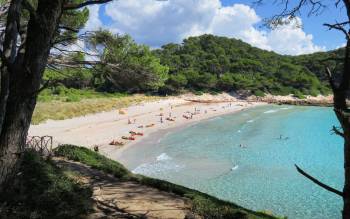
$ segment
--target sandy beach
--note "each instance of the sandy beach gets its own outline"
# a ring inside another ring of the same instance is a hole
[[[259,105],[266,104],[259,102],[250,102],[239,100],[227,94],[219,95],[204,95],[200,96],[188,95],[167,98],[157,101],[137,104],[123,109],[117,109],[109,112],[105,112],[64,120],[57,121],[49,120],[38,125],[31,125],[29,132],[29,136],[53,136],[54,148],[60,144],[72,144],[92,148],[97,145],[100,152],[111,158],[116,158],[127,148],[145,139],[149,135],[158,131],[181,126],[213,117],[236,112]],[[132,135],[129,131],[134,131],[138,135]],[[136,140],[121,139],[124,137],[131,138]],[[124,145],[117,145],[120,143]]]

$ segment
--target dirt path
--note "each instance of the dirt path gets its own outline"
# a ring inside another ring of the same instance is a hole
[[[134,182],[130,181],[121,181],[114,177],[103,173],[97,170],[92,169],[87,166],[77,162],[69,161],[57,158],[54,159],[57,165],[77,173],[82,176],[77,179],[82,182],[90,185],[93,189],[94,208],[95,212],[88,216],[89,219],[102,218],[151,218],[174,219],[195,218],[190,213],[190,206],[185,198]]]

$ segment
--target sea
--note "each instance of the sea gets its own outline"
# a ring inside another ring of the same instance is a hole
[[[321,188],[297,172],[295,165],[299,166],[304,170],[321,181],[341,191],[344,183],[343,168],[343,140],[338,136],[331,133],[332,126],[340,126],[331,108],[325,107],[266,105],[227,115],[220,116],[174,129],[161,131],[152,135],[144,141],[129,148],[123,152],[121,162],[133,172],[165,180],[198,190],[253,210],[270,212],[279,216],[286,216],[290,219],[334,219],[341,218],[342,201],[340,197]]]

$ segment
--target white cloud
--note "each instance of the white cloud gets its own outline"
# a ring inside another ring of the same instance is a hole
[[[94,6],[89,6],[89,19],[85,26],[84,30],[94,31],[99,29],[99,28],[103,26],[102,22],[99,17],[99,13],[100,7],[99,5],[92,5]]]
[[[123,1],[119,1],[115,1],[105,6],[105,15],[111,19],[108,25],[102,23],[99,18],[98,6],[90,7],[90,18],[86,28],[88,30],[95,30],[101,27],[107,28],[115,33],[129,33],[137,42],[147,44],[153,47],[157,47],[171,42],[180,43],[185,37],[200,35],[205,33],[236,38],[240,39],[252,45],[263,49],[270,50],[283,54],[295,55],[315,52],[325,49],[314,44],[312,34],[306,34],[301,28],[295,28],[295,21],[270,31],[266,31],[260,30],[255,27],[261,20],[253,8],[243,4],[235,4],[231,6],[222,6],[220,0],[170,0],[166,1],[146,0],[131,0]],[[301,18],[296,21],[301,23]]]
[[[267,37],[269,45],[272,45],[272,49],[277,52],[284,54],[298,55],[303,54],[310,53],[318,51],[322,51],[325,50],[325,47],[321,47],[313,44],[313,36],[310,34],[306,34],[302,29],[297,27],[302,26],[302,22],[300,18],[296,18],[295,21],[285,25],[280,26],[268,33]]]

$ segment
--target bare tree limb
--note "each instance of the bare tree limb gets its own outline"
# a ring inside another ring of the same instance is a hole
[[[344,28],[342,23],[339,23],[331,24],[325,23],[326,24],[322,24],[330,29],[328,30],[334,29],[338,30],[342,32],[343,32],[347,39],[350,39],[350,36],[347,30]]]
[[[99,56],[98,54],[94,54],[81,50],[68,50],[55,46],[52,47],[57,50],[58,50],[58,51],[67,55],[67,54],[78,53],[82,53],[86,55],[91,56],[97,57]]]
[[[335,134],[340,136],[344,138],[345,136],[343,132],[338,129],[340,128],[338,128],[334,126],[333,126],[331,131]]]
[[[329,68],[327,67],[326,66],[326,71],[329,82],[330,85],[333,92],[335,93],[337,90],[337,88],[334,83],[332,76],[332,74]]]
[[[298,166],[295,163],[295,166],[298,172],[316,184],[321,187],[325,189],[338,195],[343,197],[344,193],[331,187],[321,182],[304,171]]]
[[[77,33],[80,31],[78,30],[70,27],[64,26],[60,26],[57,28],[61,29],[73,32]]]

